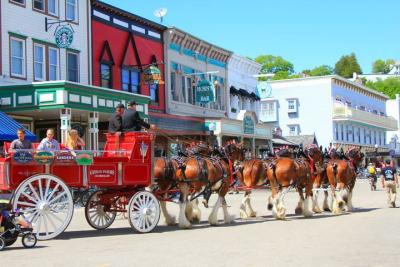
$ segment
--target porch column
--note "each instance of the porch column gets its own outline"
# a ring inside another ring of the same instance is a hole
[[[215,137],[217,137],[218,146],[223,146],[222,141],[222,134],[219,134]]]
[[[61,128],[61,143],[64,144],[65,144],[66,140],[67,140],[68,132],[71,128],[71,109],[69,108],[64,108],[60,110],[60,115],[61,125],[60,130]]]
[[[98,144],[98,135],[99,131],[98,127],[99,117],[99,113],[97,112],[90,112],[89,115],[88,119],[89,125],[89,140],[88,145],[89,143],[88,149],[93,150],[97,150],[99,149]]]

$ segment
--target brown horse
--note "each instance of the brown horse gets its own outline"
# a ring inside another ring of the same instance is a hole
[[[225,146],[225,152],[228,156],[234,163],[235,169],[236,170],[235,174],[241,185],[245,187],[245,193],[241,203],[240,210],[240,218],[256,217],[256,213],[253,209],[251,205],[250,194],[251,196],[251,189],[252,187],[264,185],[266,182],[266,168],[264,162],[258,159],[244,160],[244,155],[245,153],[242,144],[238,144],[232,143]]]
[[[175,217],[169,214],[166,208],[166,202],[164,199],[167,199],[169,194],[168,191],[172,189],[175,184],[176,180],[176,171],[179,165],[177,160],[161,157],[163,158],[156,158],[154,164],[154,176],[159,190],[164,193],[162,195],[163,199],[161,199],[160,202],[161,210],[164,216],[167,225],[175,225]]]
[[[286,208],[284,204],[284,197],[291,187],[295,187],[296,188],[300,198],[297,206],[295,210],[295,214],[303,214],[303,216],[308,217],[312,216],[309,206],[309,203],[312,198],[312,188],[315,177],[321,170],[322,162],[322,153],[318,148],[313,146],[305,150],[305,157],[298,159],[294,159],[285,157],[281,157],[277,159],[271,164],[267,171],[268,179],[270,180],[272,193],[268,200],[268,209],[272,210],[274,217],[278,219],[285,219],[286,213]],[[303,193],[303,189],[305,189],[305,197]]]
[[[357,167],[362,162],[363,155],[360,151],[360,148],[351,148],[346,154],[350,161],[345,160],[335,159],[329,161],[326,168],[327,175],[329,182],[331,190],[332,196],[332,212],[335,214],[340,214],[347,205],[347,211],[352,211],[353,208],[352,203],[352,192],[355,184]],[[339,190],[339,194],[336,194],[336,190],[337,186]]]
[[[208,221],[212,225],[218,225],[218,211],[221,205],[224,213],[224,223],[230,223],[232,219],[228,212],[225,197],[229,189],[229,180],[231,173],[229,166],[229,163],[222,159],[202,157],[190,157],[185,160],[183,165],[176,170],[176,178],[181,195],[179,218],[179,227],[184,228],[191,228],[191,221],[200,221],[200,211],[197,206],[197,197],[203,192],[218,192],[218,198],[209,217]],[[192,204],[189,198],[194,191],[194,193],[196,200]]]
[[[318,201],[319,192],[320,190],[324,190],[323,210],[326,211],[330,211],[329,205],[328,202],[328,192],[326,189],[326,185],[330,184],[329,183],[326,171],[326,165],[317,175],[314,181],[313,186],[315,192],[313,192],[313,205],[312,210],[316,213],[321,213],[322,211],[319,206]]]

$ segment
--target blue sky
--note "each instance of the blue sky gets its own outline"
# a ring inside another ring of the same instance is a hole
[[[159,21],[153,14],[154,10],[160,7],[166,7],[168,11],[164,24],[168,26],[175,26],[209,42],[232,51],[236,54],[253,57],[262,54],[280,55],[294,64],[296,72],[325,64],[333,67],[337,60],[344,54],[355,52],[364,73],[369,73],[371,69],[371,63],[378,58],[384,59],[391,58],[400,60],[400,0],[245,0],[108,0],[102,1],[155,21]]]

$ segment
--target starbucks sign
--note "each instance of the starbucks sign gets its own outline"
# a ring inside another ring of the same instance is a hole
[[[209,81],[205,79],[203,79],[197,83],[196,90],[196,102],[202,103],[206,103],[213,102],[214,100],[214,88],[213,84]]]
[[[60,27],[59,27],[55,33],[55,41],[58,47],[61,48],[69,48],[73,41],[73,32],[70,27],[64,26]]]
[[[245,116],[243,120],[244,134],[254,134],[255,125],[253,120],[252,117],[248,116]]]

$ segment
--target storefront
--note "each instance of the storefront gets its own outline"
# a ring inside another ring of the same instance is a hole
[[[56,131],[56,136],[59,141],[64,142],[66,138],[67,131],[73,128],[77,129],[80,134],[85,140],[87,145],[86,148],[93,149],[102,149],[105,141],[105,134],[108,128],[108,121],[116,106],[120,103],[125,104],[132,99],[138,103],[137,109],[141,114],[142,118],[148,120],[148,111],[149,97],[120,91],[106,89],[101,87],[89,86],[63,81],[58,81],[54,82],[43,82],[20,85],[0,86],[0,98],[1,102],[0,109],[33,133],[40,139],[45,137],[46,128],[54,128]]]
[[[224,145],[227,141],[235,139],[238,142],[243,142],[244,147],[251,151],[253,156],[257,157],[261,155],[263,151],[269,148],[271,144],[270,141],[272,137],[272,130],[270,126],[262,123],[258,123],[258,119],[254,112],[244,112],[239,116],[239,120],[229,119],[224,118],[206,119],[205,122],[207,132],[213,131],[217,138],[219,144]]]

